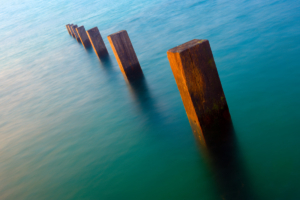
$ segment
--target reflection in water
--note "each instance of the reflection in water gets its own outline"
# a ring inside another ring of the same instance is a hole
[[[89,46],[85,48],[84,48],[88,54],[94,53],[94,51],[91,45]]]
[[[96,55],[94,50],[92,46],[91,45],[86,48],[85,49],[87,53],[94,56],[95,54],[96,56],[100,62],[102,66],[109,75],[112,75],[109,73],[111,73],[113,68],[113,64],[112,62],[109,54],[105,55],[100,58]]]
[[[207,134],[205,136],[205,141],[198,141],[199,137],[195,136],[203,154],[206,159],[210,169],[211,169],[219,192],[222,199],[231,200],[257,200],[258,198],[253,194],[247,181],[246,174],[242,166],[242,163],[240,158],[234,131],[231,123],[222,124],[218,127],[213,129]],[[138,78],[134,80],[129,80],[123,75],[128,86],[130,93],[143,114],[147,117],[148,122],[156,125],[162,123],[162,118],[155,106],[155,101],[150,92],[145,77]],[[111,74],[111,70],[113,66],[110,56],[109,55],[100,59],[99,59],[107,73]],[[87,48],[87,53],[94,53],[93,48]]]
[[[103,56],[100,58],[97,56],[102,65],[107,72],[108,72],[112,71],[113,67],[113,64],[109,55],[108,53],[107,55]]]
[[[128,79],[124,76],[125,79],[127,83],[131,94],[133,98],[139,106],[140,109],[142,113],[146,115],[150,122],[154,124],[158,124],[162,122],[162,118],[155,106],[155,101],[150,92],[145,77],[140,77],[134,80],[130,80]]]
[[[131,95],[140,109],[141,112],[146,115],[148,120],[152,122],[151,123],[155,124],[159,124],[158,122],[162,123],[162,118],[155,106],[155,101],[150,92],[148,87],[147,82],[144,76],[135,78],[136,79],[129,79],[122,73],[123,76],[126,82],[129,89]],[[106,72],[111,75],[113,71],[113,64],[109,55],[104,56],[100,57],[102,58],[98,58]],[[93,48],[87,48],[86,50],[90,55],[90,53],[94,53]]]
[[[233,128],[230,130],[224,131],[218,139],[214,141],[206,141],[206,146],[202,145],[198,142],[202,152],[207,161],[209,166],[212,171],[218,189],[221,194],[221,198],[225,200],[249,200],[258,199],[251,191],[249,184],[247,181],[245,170],[243,168],[241,159],[235,136],[235,133]]]
[[[101,63],[106,67],[107,67],[111,68],[112,66],[112,62],[110,57],[108,53],[107,55],[102,56],[101,59],[97,56]],[[93,50],[92,47],[91,49]]]

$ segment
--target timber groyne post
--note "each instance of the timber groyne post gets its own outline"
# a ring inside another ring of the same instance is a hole
[[[80,39],[78,34],[76,30],[76,29],[78,26],[77,25],[73,25],[72,28],[73,33],[75,38],[79,43],[80,41]]]
[[[69,28],[70,24],[67,24],[66,27],[69,34],[71,35],[70,29]]]
[[[118,63],[119,67],[123,74],[124,75],[130,80],[138,78],[143,77],[143,73],[137,57],[129,37],[127,31],[123,30],[116,33],[112,34],[107,37],[111,46]]]
[[[85,32],[87,33],[87,34],[91,44],[97,56],[100,58],[100,57],[108,55],[108,51],[107,51],[106,47],[99,30],[97,27],[95,27],[89,30]]]
[[[75,38],[75,36],[73,32],[73,26],[75,25],[71,24],[70,23],[69,28],[70,32],[73,38]]]
[[[229,132],[232,127],[232,123],[230,114],[216,66],[208,40],[203,40],[195,39],[171,49],[167,51],[167,56],[181,96],[189,121],[195,136],[199,139],[202,144],[220,139],[220,134]]]
[[[81,42],[85,48],[89,47],[91,44],[85,29],[84,26],[79,26],[81,27],[76,28],[77,33],[81,41]]]

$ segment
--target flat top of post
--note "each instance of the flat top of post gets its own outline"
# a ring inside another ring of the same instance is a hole
[[[88,32],[92,31],[96,29],[99,30],[97,29],[99,28],[96,27],[92,28],[86,31]]]
[[[109,36],[113,36],[118,34],[122,32],[128,32],[126,30],[123,30],[119,31],[115,33],[109,35]]]
[[[208,41],[209,40],[201,39],[203,40],[198,39],[194,39],[190,41],[180,45],[168,50],[168,52],[176,53],[177,52],[179,53],[191,48],[192,47],[197,45]]]
[[[84,26],[80,26],[80,27],[75,28],[80,31],[83,30],[81,31],[85,31],[85,30]]]

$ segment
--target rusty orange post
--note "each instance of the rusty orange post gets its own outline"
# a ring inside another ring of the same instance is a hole
[[[116,33],[109,35],[108,38],[109,41],[113,51],[116,58],[121,71],[122,71],[123,75],[124,75],[130,80],[138,78],[143,77],[143,73],[137,57],[129,37],[127,31],[123,30]]]
[[[85,48],[89,47],[91,45],[87,34],[85,29],[84,26],[83,26],[76,28],[77,34],[78,34],[81,41],[81,42]]]
[[[86,32],[89,38],[91,44],[97,56],[100,58],[100,57],[108,55],[108,51],[107,50],[104,42],[101,36],[99,29],[96,27],[93,28],[87,31]]]
[[[171,49],[167,51],[167,55],[185,108],[190,124],[194,133],[202,143],[212,142],[221,138],[222,133],[226,132],[232,128],[232,123],[230,114],[216,66],[208,40],[203,40],[195,39]]]

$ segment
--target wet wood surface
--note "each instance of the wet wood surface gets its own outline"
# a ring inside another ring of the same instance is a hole
[[[232,127],[231,117],[229,111],[219,76],[213,56],[208,40],[201,40],[195,39],[171,49],[167,53],[168,57],[184,106],[193,131],[196,137],[204,144],[207,142],[212,142],[221,138],[220,134],[229,132]]]

